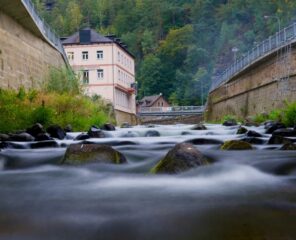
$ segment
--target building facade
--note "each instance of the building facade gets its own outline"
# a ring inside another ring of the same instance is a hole
[[[170,107],[170,105],[167,101],[161,94],[158,95],[146,96],[142,98],[142,99],[137,102],[137,113],[141,112],[141,109],[144,108],[149,108],[156,107],[160,108],[164,107],[165,108]]]
[[[119,39],[111,35],[106,37],[99,34],[92,29],[86,28],[63,40],[63,44],[70,63],[73,69],[80,77],[85,87],[85,93],[90,96],[98,95],[113,104],[115,110],[120,112],[119,116],[125,113],[135,115],[136,111],[135,92],[135,63],[133,55],[127,50],[127,46],[122,43]],[[119,123],[125,120],[117,119]]]

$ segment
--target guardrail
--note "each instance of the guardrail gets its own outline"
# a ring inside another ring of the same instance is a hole
[[[37,11],[34,5],[31,1],[32,0],[21,0],[24,6],[25,7],[42,34],[48,42],[62,54],[65,61],[68,63],[68,60],[62,44],[59,37],[57,35],[43,19],[39,16]]]
[[[215,77],[212,81],[212,85],[210,91],[212,91],[217,88],[221,85],[226,82],[235,75],[244,69],[260,59],[281,48],[295,41],[296,39],[296,23],[294,23],[289,26],[285,28],[273,35],[263,41],[251,50],[247,52],[244,56],[238,59],[230,66],[220,75]]]
[[[158,115],[156,114],[163,115],[168,115],[195,114],[203,113],[205,108],[204,106],[172,106],[170,107],[141,107],[139,110],[138,114],[143,115]]]

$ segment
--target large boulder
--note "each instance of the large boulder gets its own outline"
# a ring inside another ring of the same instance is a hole
[[[220,149],[223,150],[250,150],[252,149],[252,145],[249,143],[244,141],[236,140],[231,140],[229,141],[225,141],[223,145],[222,145]]]
[[[190,129],[193,130],[206,130],[208,129],[204,126],[206,125],[201,124],[197,124],[195,125]]]
[[[114,125],[113,125],[109,123],[105,123],[107,124],[103,124],[101,127],[102,130],[109,131],[115,131],[116,130]]]
[[[175,146],[175,147],[169,151],[165,157],[152,168],[150,172],[153,173],[171,173],[169,174],[177,173],[188,170],[192,168],[200,166],[209,164],[210,160],[206,157],[191,144],[187,143],[181,143],[176,145]]]
[[[26,132],[30,134],[31,135],[36,138],[39,134],[44,134],[45,132],[43,125],[39,123],[37,123],[35,124],[26,130]]]
[[[87,134],[88,134],[90,138],[104,138],[105,136],[104,132],[99,128],[96,126],[92,126],[89,130]]]
[[[65,138],[66,134],[64,130],[58,125],[52,125],[47,128],[47,133],[49,133],[51,137],[56,138],[62,140]]]
[[[63,164],[76,165],[88,163],[102,163],[119,164],[126,163],[127,161],[123,154],[115,150],[111,147],[106,145],[94,144],[85,144],[82,143],[78,144],[71,144],[67,149],[64,157],[61,163]]]

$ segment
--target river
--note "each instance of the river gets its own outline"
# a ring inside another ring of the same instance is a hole
[[[87,240],[226,240],[296,240],[296,151],[279,151],[280,145],[253,145],[255,149],[246,151],[219,151],[219,144],[194,144],[202,153],[214,160],[213,164],[200,167],[176,175],[160,174],[161,175],[149,174],[149,170],[176,144],[184,141],[197,143],[199,139],[212,139],[222,141],[241,138],[243,135],[236,135],[237,127],[225,127],[220,125],[206,124],[207,130],[190,130],[193,125],[170,125],[151,128],[140,126],[128,129],[118,129],[113,132],[105,132],[108,138],[98,139],[91,139],[87,141],[107,144],[124,154],[129,163],[120,165],[96,164],[84,165],[78,167],[59,165],[59,161],[64,155],[67,146],[74,141],[70,139],[80,133],[70,133],[67,140],[58,141],[60,147],[33,149],[31,143],[17,143],[11,148],[3,149],[0,154],[0,239],[19,240],[74,240],[78,239]],[[146,132],[154,130],[160,132],[160,137],[145,137]],[[252,127],[248,128],[264,134],[264,127]],[[262,139],[267,140],[271,135],[264,135]]]

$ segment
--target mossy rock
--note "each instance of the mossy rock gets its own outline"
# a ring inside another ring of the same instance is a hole
[[[155,165],[150,171],[152,173],[169,173],[171,174],[180,172],[185,171],[198,166],[205,165],[209,164],[210,160],[204,156],[201,152],[196,149],[195,146],[189,143],[179,143],[181,144],[177,144],[174,148],[170,150],[164,158]]]
[[[89,163],[102,163],[119,164],[126,163],[127,161],[123,154],[115,150],[111,147],[106,145],[94,144],[71,144],[67,149],[64,157],[61,163],[63,164],[76,165],[84,164]]]
[[[296,144],[292,143],[287,143],[283,145],[280,149],[281,150],[296,150]]]
[[[220,149],[223,150],[249,150],[253,149],[251,144],[247,142],[243,141],[235,140],[231,140],[229,141],[225,141],[223,145],[222,145]]]
[[[240,126],[239,129],[238,129],[236,134],[244,134],[248,132],[248,130],[244,127]]]

